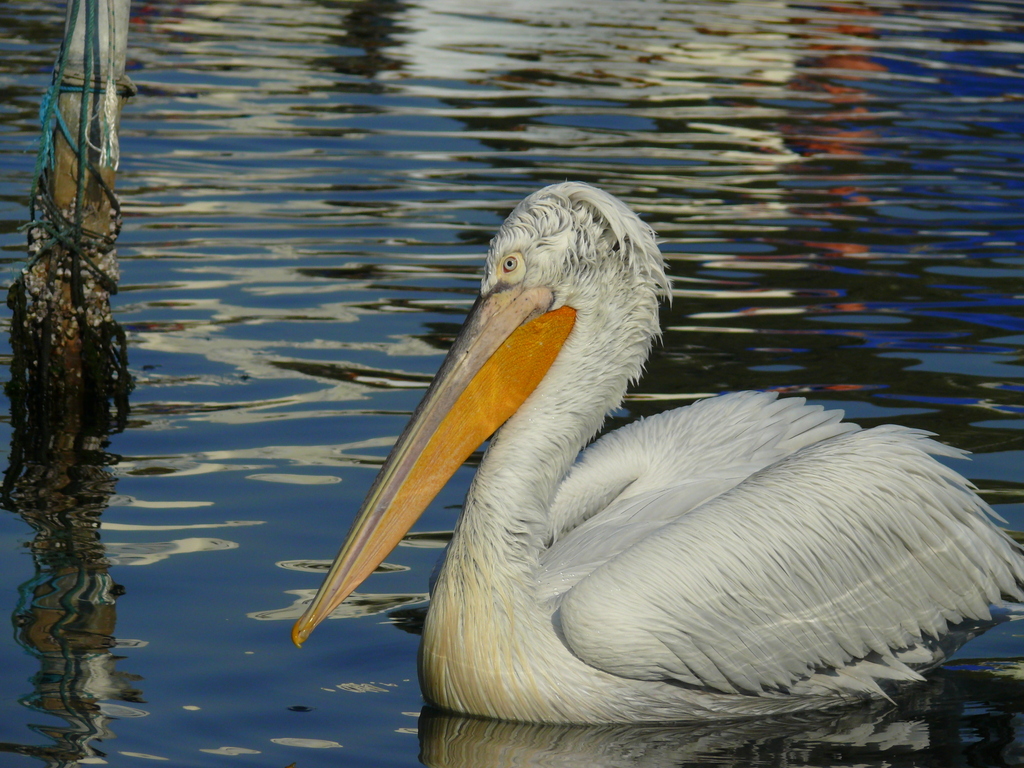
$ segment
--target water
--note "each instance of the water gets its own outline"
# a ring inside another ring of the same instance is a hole
[[[127,429],[113,436],[88,480],[109,567],[95,566],[79,607],[92,618],[77,656],[22,635],[35,590],[37,620],[48,608],[30,545],[36,531],[13,512],[0,516],[0,602],[17,625],[0,644],[0,752],[3,765],[144,764],[147,759],[187,766],[452,765],[1012,765],[1021,763],[1024,642],[1011,624],[972,642],[955,662],[893,707],[730,727],[566,729],[469,721],[424,713],[415,677],[416,631],[428,576],[472,473],[462,469],[415,528],[424,533],[387,559],[396,568],[370,578],[349,618],[329,622],[298,652],[286,637],[298,603],[320,583],[315,561],[331,557],[388,447],[415,405],[472,300],[486,243],[514,202],[544,184],[571,178],[595,183],[629,201],[661,234],[676,288],[662,344],[610,427],[723,390],[775,389],[841,408],[864,425],[893,422],[930,430],[976,455],[960,466],[1014,529],[1024,529],[1024,233],[1022,229],[1024,124],[1024,2],[686,2],[413,3],[292,1],[285,3],[151,3],[135,6],[128,65],[140,92],[124,111],[119,180],[126,221],[119,243],[123,277],[115,305],[137,382]],[[0,253],[13,279],[21,259],[39,99],[61,34],[62,5],[28,0],[9,5],[0,52]]]

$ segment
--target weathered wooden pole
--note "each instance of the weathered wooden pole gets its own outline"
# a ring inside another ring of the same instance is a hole
[[[65,28],[65,41],[58,67],[63,63],[63,75],[57,93],[57,108],[66,126],[56,125],[53,133],[55,170],[50,181],[54,200],[59,210],[71,214],[90,237],[104,237],[113,234],[111,211],[115,202],[112,195],[119,158],[118,132],[121,109],[131,90],[125,77],[129,0],[97,0],[93,3],[80,0],[69,4]],[[88,151],[82,155],[77,149],[87,147]],[[78,181],[83,175],[86,181],[80,186]]]
[[[114,245],[120,228],[120,211],[113,189],[119,157],[118,130],[121,107],[134,90],[125,76],[129,0],[69,0],[64,39],[55,67],[52,84],[44,98],[41,144],[31,202],[32,221],[28,228],[28,264],[9,292],[8,303],[13,310],[12,343],[15,353],[9,390],[12,399],[27,398],[38,428],[45,422],[60,424],[65,437],[98,420],[104,422],[111,397],[123,399],[130,384],[124,366],[123,334],[111,318],[109,298],[116,289],[119,273]]]

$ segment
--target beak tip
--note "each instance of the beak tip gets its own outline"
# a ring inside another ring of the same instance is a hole
[[[300,621],[296,623],[291,632],[291,639],[297,648],[301,648],[304,643],[308,638],[310,630],[306,628],[305,623]]]

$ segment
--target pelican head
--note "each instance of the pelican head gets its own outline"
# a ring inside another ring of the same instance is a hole
[[[490,243],[480,294],[427,393],[378,474],[322,587],[291,633],[297,646],[385,559],[464,460],[530,400],[553,365],[571,366],[589,379],[585,404],[564,398],[560,407],[591,411],[583,441],[593,435],[607,411],[619,403],[630,381],[638,377],[658,329],[658,298],[669,296],[669,284],[654,232],[617,198],[583,183],[562,183],[539,190],[517,205]]]

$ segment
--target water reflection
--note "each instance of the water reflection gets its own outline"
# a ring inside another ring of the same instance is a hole
[[[116,599],[124,592],[109,573],[110,562],[100,538],[100,518],[115,490],[116,480],[107,469],[113,458],[100,449],[104,442],[94,428],[80,435],[73,429],[45,430],[38,423],[31,437],[36,450],[24,452],[26,433],[17,431],[12,455],[21,457],[8,468],[4,486],[4,507],[20,514],[36,533],[29,546],[35,567],[35,575],[18,588],[19,601],[12,616],[18,644],[39,662],[39,669],[29,682],[33,690],[19,697],[20,703],[41,714],[63,720],[66,725],[38,724],[29,727],[49,740],[49,745],[0,744],[0,750],[36,756],[50,766],[64,766],[103,758],[95,743],[113,737],[110,727],[112,717],[147,713],[135,707],[106,704],[112,701],[143,702],[137,676],[117,668]]]
[[[105,569],[70,564],[51,572],[43,571],[19,588],[20,600],[14,616],[19,644],[39,660],[40,670],[30,681],[35,690],[19,699],[22,704],[40,713],[64,719],[66,725],[35,725],[30,727],[53,743],[46,746],[0,745],[0,750],[10,750],[42,758],[47,765],[61,766],[86,762],[104,755],[94,742],[115,738],[109,726],[113,719],[146,715],[146,711],[138,708],[105,704],[110,701],[142,702],[142,692],[137,686],[138,677],[115,667],[122,657],[114,655],[115,600],[120,591]]]
[[[365,338],[386,311],[418,312],[405,329],[429,324],[429,314],[463,309],[450,298],[415,300],[426,293],[451,297],[471,287],[479,250],[490,234],[491,218],[538,184],[570,177],[600,183],[644,212],[666,238],[677,276],[706,282],[702,292],[682,286],[672,323],[706,337],[666,337],[671,347],[714,342],[721,320],[740,317],[762,334],[819,334],[786,378],[762,370],[749,385],[764,389],[801,376],[811,388],[835,374],[838,336],[867,335],[861,354],[878,348],[872,324],[944,325],[968,341],[956,353],[975,347],[976,324],[1005,327],[1018,301],[983,307],[976,295],[956,295],[960,306],[927,301],[941,291],[917,268],[885,269],[873,261],[955,258],[941,217],[975,215],[978,228],[996,228],[1007,212],[1004,189],[986,192],[985,209],[969,202],[984,192],[970,177],[997,170],[985,153],[957,154],[960,140],[974,140],[1006,110],[997,86],[1016,87],[1013,68],[988,66],[994,91],[976,96],[962,81],[986,53],[1012,54],[1020,45],[998,37],[1012,10],[994,5],[975,18],[977,39],[959,40],[971,24],[930,7],[910,13],[853,2],[807,7],[778,2],[601,4],[584,14],[571,1],[517,6],[447,0],[423,5],[359,3],[340,9],[321,4],[219,6],[216,18],[202,8],[147,7],[139,27],[168,47],[160,57],[143,44],[139,64],[167,90],[148,93],[153,105],[174,127],[143,126],[189,146],[177,162],[144,169],[147,186],[167,190],[186,176],[199,187],[134,211],[175,233],[152,238],[155,253],[172,259],[209,258],[167,270],[188,278],[156,285],[163,302],[140,302],[131,312],[188,316],[188,320],[138,323],[137,345],[164,357],[203,354],[216,371],[177,377],[153,371],[143,383],[156,386],[234,385],[254,379],[334,383],[316,393],[320,403],[366,399],[377,388],[417,386],[440,339],[412,333]],[[259,55],[223,35],[227,23],[235,30],[258,24],[274,44]],[[294,399],[235,405],[238,419],[304,418],[280,413]],[[281,309],[285,296],[337,294],[339,301]],[[735,387],[740,371],[720,370],[706,393]],[[183,87],[171,67],[182,60],[203,76]],[[895,364],[858,384],[867,393],[890,381]],[[288,325],[330,322],[330,342]],[[214,292],[255,297],[251,302],[194,299]],[[319,359],[331,349],[358,350],[341,361]],[[255,139],[225,151],[227,132]],[[397,354],[411,358],[397,371],[381,358]],[[339,268],[319,264],[325,257],[355,260]],[[737,338],[729,355],[742,360],[748,351]],[[742,287],[719,274],[749,272]],[[275,111],[259,90],[288,104]],[[246,327],[268,324],[277,330],[273,336]]]
[[[842,711],[721,723],[636,726],[621,725],[592,727],[540,725],[476,719],[442,713],[427,706],[419,718],[420,760],[432,768],[514,767],[585,768],[641,766],[645,768],[717,765],[739,768],[794,765],[825,768],[838,765],[883,766],[917,765],[921,755],[933,755],[937,764],[952,764],[953,756],[969,747],[974,764],[999,765],[1016,764],[1021,754],[1015,742],[1019,714],[1024,708],[1024,682],[1002,685],[987,676],[958,675],[944,672],[900,696],[897,708],[885,703]],[[982,728],[976,706],[965,707],[963,702],[983,702],[990,713]]]

